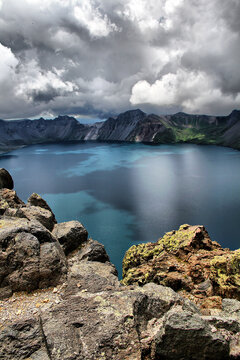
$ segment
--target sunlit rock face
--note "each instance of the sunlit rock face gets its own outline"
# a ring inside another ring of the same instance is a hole
[[[178,231],[172,231],[167,233],[155,243],[149,243],[132,246],[126,253],[123,262],[123,282],[125,285],[134,284],[142,285],[151,282],[171,287],[171,288],[194,301],[204,307],[212,306],[215,301],[216,306],[221,306],[221,298],[228,297],[240,299],[240,250],[232,251],[228,249],[224,249],[216,242],[211,240],[206,230],[203,226],[191,226],[186,224],[181,226]]]

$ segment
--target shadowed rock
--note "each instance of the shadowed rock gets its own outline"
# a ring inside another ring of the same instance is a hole
[[[3,168],[0,168],[0,189],[2,188],[6,188],[12,190],[14,186],[14,184],[13,180],[11,176],[7,170]]]
[[[52,233],[55,238],[59,241],[66,255],[70,253],[72,251],[76,249],[86,241],[88,237],[88,233],[87,231],[81,223],[77,221],[70,221],[68,222],[67,222],[56,224],[54,228]]]

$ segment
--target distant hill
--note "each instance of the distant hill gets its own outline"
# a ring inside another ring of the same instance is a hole
[[[50,142],[73,141],[91,141],[89,140],[102,141],[141,142],[158,144],[179,143],[183,142],[201,144],[213,144],[227,146],[240,150],[240,110],[233,110],[230,115],[224,116],[190,115],[181,112],[173,115],[160,116],[153,114],[147,114],[138,109],[124,112],[114,118],[110,117],[105,121],[96,123],[92,125],[80,124],[74,117],[64,116],[59,116],[52,120],[46,120],[42,118],[34,120],[27,120],[29,119],[8,121],[0,120],[0,148],[3,152],[20,146],[34,144]]]

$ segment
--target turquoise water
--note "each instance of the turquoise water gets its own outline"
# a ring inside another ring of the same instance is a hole
[[[36,145],[13,151],[0,157],[0,166],[9,170],[15,180],[15,188],[19,196],[25,201],[33,191],[41,194],[53,209],[59,222],[76,219],[82,222],[88,230],[90,236],[104,244],[112,260],[121,274],[121,264],[125,251],[132,245],[142,242],[155,241],[167,231],[177,228],[184,223],[205,225],[212,239],[218,241],[222,246],[235,249],[240,247],[239,233],[240,195],[240,152],[227,148],[211,146],[201,146],[188,144],[151,146],[142,144],[110,144],[90,143],[72,143]]]

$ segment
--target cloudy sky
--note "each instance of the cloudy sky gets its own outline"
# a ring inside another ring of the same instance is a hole
[[[104,118],[132,108],[140,108],[145,111],[160,114],[182,111],[191,113],[228,114],[232,109],[240,107],[240,0],[67,0],[0,0],[0,118],[8,119],[44,116],[48,117],[63,114]]]

